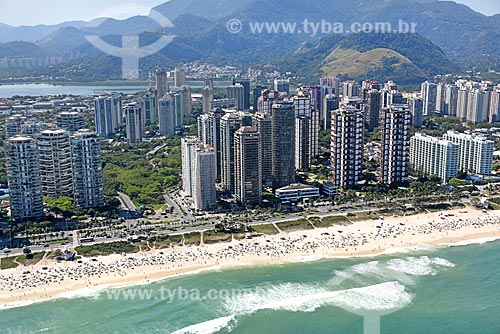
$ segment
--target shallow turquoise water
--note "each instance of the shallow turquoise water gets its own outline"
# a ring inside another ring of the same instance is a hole
[[[363,333],[364,314],[380,319],[381,333],[463,333],[500,334],[500,241],[482,244],[452,247],[441,247],[429,250],[369,258],[337,259],[263,267],[251,267],[213,272],[206,272],[174,278],[147,285],[102,291],[91,296],[62,299],[0,311],[0,333],[16,334],[33,333],[167,333],[298,333]],[[139,294],[150,293],[150,297],[139,298]]]

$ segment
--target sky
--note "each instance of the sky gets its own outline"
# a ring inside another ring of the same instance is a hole
[[[167,0],[61,0],[0,0],[0,23],[3,23],[15,26],[23,25],[52,24],[73,20],[83,20],[87,21],[93,18],[100,17],[107,17],[124,18],[139,14],[143,15],[148,13],[147,8],[153,7],[166,1]],[[456,0],[456,2],[463,3],[475,10],[488,15],[500,14],[500,0]],[[121,7],[121,10],[106,11],[115,6],[119,6],[128,2],[135,4],[135,7]],[[134,8],[133,13],[128,12],[122,8]]]

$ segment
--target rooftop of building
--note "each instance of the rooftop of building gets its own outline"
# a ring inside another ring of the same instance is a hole
[[[280,188],[275,191],[279,192],[286,191],[299,190],[314,189],[318,189],[318,188],[313,186],[299,183],[295,183],[284,187]]]

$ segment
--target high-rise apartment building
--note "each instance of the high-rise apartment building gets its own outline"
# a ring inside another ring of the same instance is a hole
[[[69,133],[63,130],[46,130],[39,133],[37,137],[37,141],[39,156],[39,161],[42,191],[43,196],[54,198],[58,198],[63,196],[68,197],[73,197],[74,192],[73,183],[73,168],[71,146],[71,142]]]
[[[412,97],[408,98],[408,105],[411,116],[411,122],[412,126],[417,127],[421,127],[423,122],[423,102],[421,98],[417,97]]]
[[[280,101],[283,100],[282,96],[279,91],[266,89],[262,91],[260,97],[259,95],[258,102],[257,111],[264,114],[268,114],[270,115],[272,110],[272,106],[276,101]]]
[[[494,146],[494,141],[489,140],[483,136],[464,133],[460,133],[455,131],[449,131],[443,135],[443,139],[450,141],[458,145],[458,170],[470,174],[491,175],[492,169]]]
[[[500,88],[491,93],[490,99],[489,118],[489,122],[491,123],[496,122],[500,122]]]
[[[322,77],[324,78],[320,78],[320,85],[323,89],[323,97],[328,94],[334,94],[338,97],[340,94],[340,89],[341,81],[339,78],[333,77]]]
[[[186,76],[186,72],[184,68],[175,68],[174,73],[174,86],[177,88],[187,85]]]
[[[467,121],[475,124],[476,123],[486,122],[488,119],[489,109],[489,105],[490,91],[484,91],[477,89],[469,91],[467,109]]]
[[[461,119],[464,120],[467,118],[468,114],[468,107],[469,91],[466,89],[460,89],[458,90],[457,99],[457,112],[456,116]]]
[[[271,118],[272,142],[272,165],[273,187],[275,189],[289,185],[295,182],[295,107],[293,103],[289,102],[275,102],[272,106]]]
[[[436,84],[431,82],[425,81],[421,86],[421,95],[423,103],[423,115],[431,115],[435,113],[436,112],[437,90],[437,86]]]
[[[243,86],[244,90],[243,91],[243,101],[242,110],[249,110],[250,108],[250,79],[246,78],[233,78],[233,85],[237,85],[238,84],[242,86]]]
[[[183,191],[192,198],[195,208],[202,210],[206,210],[213,206],[216,202],[215,173],[215,153],[214,149],[201,143],[197,137],[186,137],[181,139],[182,173],[182,177]]]
[[[26,119],[24,116],[18,114],[8,117],[5,121],[5,126],[6,138],[8,138],[21,134],[22,130],[23,130],[22,126]]]
[[[272,123],[271,112],[267,113],[261,112],[256,112],[253,117],[253,125],[259,133],[260,145],[259,155],[261,163],[262,175],[262,179],[263,185],[268,186],[272,186],[273,181],[272,172],[272,163],[273,159],[272,150]]]
[[[167,81],[167,73],[164,69],[158,68],[155,72],[155,79],[156,93],[157,99],[159,99],[163,97],[169,90],[169,89]]]
[[[217,201],[216,195],[215,178],[215,152],[213,148],[205,145],[200,144],[194,154],[194,159],[195,159],[193,176],[194,192],[192,196],[194,205],[198,210],[209,210]]]
[[[261,204],[262,198],[262,172],[260,156],[260,135],[256,128],[252,127],[242,127],[235,132],[234,140],[235,158],[235,190],[236,198],[243,204]]]
[[[360,95],[360,89],[361,87],[359,83],[354,81],[347,81],[343,83],[343,97],[353,98],[355,97],[359,97]]]
[[[175,126],[175,100],[173,96],[168,94],[162,98],[158,101],[159,123],[159,131],[161,136],[174,136],[176,127]]]
[[[181,93],[182,101],[182,117],[188,117],[192,116],[192,101],[191,90],[189,86],[185,85],[182,85],[179,91],[180,95]],[[182,127],[182,123],[181,121],[181,125]]]
[[[144,130],[144,125],[142,117],[141,106],[136,103],[131,103],[125,107],[126,127],[126,132],[127,140],[129,144],[133,144],[142,142],[142,138]]]
[[[225,190],[231,193],[234,193],[235,186],[234,167],[235,162],[234,155],[234,134],[241,126],[251,126],[252,122],[252,115],[245,112],[238,112],[234,111],[232,112],[228,112],[220,118],[221,137],[221,181]]]
[[[311,166],[311,162],[313,157],[318,155],[319,116],[319,112],[313,105],[314,100],[310,94],[306,91],[300,91],[298,96],[293,96],[293,101],[295,109],[295,168],[301,170],[309,170]]]
[[[157,123],[157,116],[158,108],[156,104],[157,104],[157,98],[156,96],[153,92],[149,91],[143,96],[142,101],[142,106],[143,116],[142,116],[145,126],[154,125]]]
[[[382,108],[380,120],[380,132],[381,146],[379,154],[379,167],[378,174],[379,182],[387,184],[402,183],[406,181],[408,156],[409,152],[409,138],[408,134],[410,126],[411,116],[409,109],[402,105],[393,105],[388,108]]]
[[[34,139],[26,137],[17,136],[7,139],[6,144],[6,149],[7,175],[8,180],[11,212],[11,217],[17,221],[33,219],[40,219],[43,215],[43,199],[40,172],[38,150],[37,145]]]
[[[439,115],[444,115],[445,104],[446,84],[442,82],[441,82],[436,85],[436,113],[441,114]]]
[[[192,136],[181,138],[181,149],[182,171],[182,189],[186,195],[192,197],[194,192],[194,158],[193,158],[196,147],[199,146],[199,142],[198,138]]]
[[[274,81],[274,91],[281,93],[289,94],[290,88],[290,79],[275,78]]]
[[[363,116],[361,110],[351,107],[342,107],[332,113],[331,138],[331,170],[333,178],[333,183],[338,187],[343,189],[352,187],[357,185],[359,180],[359,176],[362,171],[363,149]]]
[[[114,94],[110,96],[99,96],[94,99],[94,111],[96,132],[100,137],[109,138],[119,131],[123,123],[122,102],[120,94]]]
[[[225,112],[222,108],[214,108],[211,112],[207,114],[203,114],[198,117],[198,137],[201,142],[206,145],[213,147],[216,153],[216,181],[219,182],[221,181],[221,162],[222,158],[221,143],[221,119]]]
[[[452,85],[448,84],[445,89],[444,101],[442,113],[444,115],[457,116],[458,91],[458,87],[456,85]]]
[[[227,92],[227,96],[229,100],[234,100],[236,104],[235,106],[237,110],[244,110],[245,98],[245,90],[244,86],[238,83],[233,85],[226,88]]]
[[[81,131],[73,134],[71,139],[73,163],[73,176],[74,196],[75,204],[83,208],[100,207],[104,205],[103,178],[102,169],[101,146],[95,134],[85,131]]]
[[[203,114],[207,114],[212,110],[211,105],[214,99],[214,91],[209,86],[205,86],[202,90],[201,92],[202,96],[202,112]]]
[[[448,140],[429,136],[421,133],[416,133],[410,140],[410,164],[415,171],[422,172],[427,175],[436,175],[440,177],[443,183],[447,182],[451,178],[457,176],[458,168],[458,145]]]
[[[67,111],[59,113],[56,117],[56,123],[58,128],[69,131],[77,131],[83,129],[85,126],[85,122],[83,117],[81,113],[74,111]]]
[[[339,107],[339,100],[337,95],[333,94],[328,94],[324,96],[321,114],[322,112],[322,128],[325,129],[330,129],[331,125],[331,112],[338,109]]]
[[[366,93],[367,97],[365,106],[364,107],[365,111],[364,116],[368,131],[372,132],[375,128],[379,126],[380,111],[381,105],[381,94],[377,89],[372,89]]]

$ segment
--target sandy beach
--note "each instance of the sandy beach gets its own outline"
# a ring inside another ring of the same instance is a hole
[[[12,307],[57,298],[85,294],[102,289],[155,281],[174,276],[202,271],[250,265],[265,265],[312,260],[333,257],[369,256],[386,252],[396,252],[413,247],[420,247],[424,245],[453,244],[471,240],[487,238],[500,238],[500,212],[494,211],[483,212],[474,208],[462,209],[400,217],[386,217],[382,220],[359,221],[347,226],[338,225],[326,228],[280,233],[275,235],[215,244],[198,246],[180,246],[164,249],[154,249],[126,255],[118,254],[102,257],[82,259],[83,263],[71,262],[61,262],[45,259],[35,265],[27,267],[19,267],[0,271],[0,308]],[[29,270],[29,274],[22,273]]]

